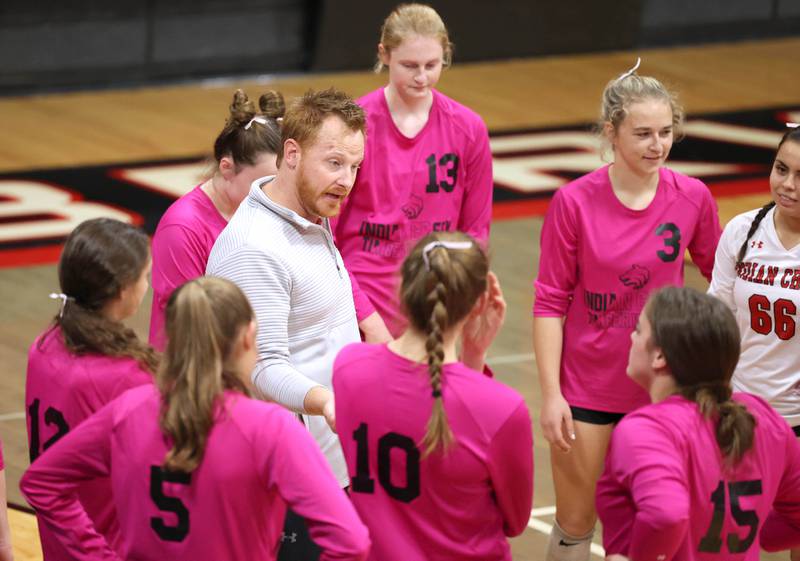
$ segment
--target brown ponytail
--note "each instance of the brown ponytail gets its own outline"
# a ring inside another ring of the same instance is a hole
[[[644,311],[652,329],[652,344],[661,350],[678,387],[677,393],[696,403],[701,414],[715,422],[715,436],[722,455],[729,465],[735,465],[753,445],[755,419],[743,405],[731,399],[730,381],[738,361],[740,350],[740,334],[734,316],[725,304],[713,297],[689,288],[668,287],[651,294]]]
[[[488,269],[487,257],[477,242],[466,234],[441,232],[430,234],[418,242],[402,266],[401,300],[412,327],[426,335],[426,351],[434,404],[422,444],[425,456],[437,450],[445,450],[453,443],[454,437],[448,425],[442,397],[442,365],[444,358],[443,333],[467,316],[482,293],[486,290]],[[450,249],[440,246],[432,248],[424,256],[424,249],[429,243],[438,242],[472,242],[468,249]]]
[[[108,318],[102,313],[107,304],[119,296],[121,290],[138,280],[150,260],[149,240],[146,234],[137,227],[109,218],[100,218],[85,221],[76,227],[67,238],[59,261],[58,272],[61,291],[67,298],[61,313],[54,318],[54,327],[59,327],[66,347],[72,353],[77,355],[92,353],[115,357],[128,357],[137,361],[144,370],[155,372],[158,362],[158,355],[150,346],[140,340],[134,331],[120,322]]]
[[[188,473],[196,469],[203,457],[208,434],[214,423],[215,407],[224,390],[233,389],[249,395],[249,390],[236,372],[231,371],[227,363],[235,342],[254,317],[248,301],[239,288],[229,281],[211,277],[201,277],[183,285],[173,292],[166,309],[166,330],[168,341],[162,364],[156,377],[162,400],[160,427],[172,439],[172,447],[166,456],[164,465],[168,470]]]

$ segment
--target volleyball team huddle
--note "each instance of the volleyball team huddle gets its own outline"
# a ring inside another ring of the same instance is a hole
[[[151,242],[140,229],[106,218],[80,224],[67,239],[59,264],[60,312],[30,348],[25,395],[31,463],[20,488],[36,511],[45,559],[238,559],[511,560],[507,537],[521,534],[529,522],[533,492],[533,443],[529,410],[519,393],[494,380],[484,357],[504,321],[506,302],[487,258],[493,183],[487,127],[476,113],[433,89],[453,53],[445,27],[433,8],[411,3],[397,7],[382,25],[377,68],[389,67],[389,84],[355,101],[335,89],[309,92],[285,106],[281,94],[268,92],[255,103],[237,90],[226,125],[214,144],[215,172],[166,211]],[[672,92],[634,68],[607,83],[597,133],[612,162],[557,190],[544,219],[534,309],[534,345],[541,389],[541,427],[550,447],[557,512],[544,558],[550,561],[587,561],[598,514],[609,559],[758,559],[759,551],[800,548],[800,360],[795,332],[800,270],[800,129],[786,129],[770,174],[771,204],[733,218],[722,233],[714,200],[704,183],[664,167],[673,141],[680,135],[684,115]],[[153,298],[149,345],[121,323],[139,309],[152,265]],[[682,287],[685,251],[711,284],[707,295]]]

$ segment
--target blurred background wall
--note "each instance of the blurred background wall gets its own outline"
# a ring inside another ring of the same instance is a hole
[[[384,0],[40,0],[3,0],[0,4],[0,93],[11,94],[69,88],[121,86],[211,77],[293,72],[367,69],[373,64],[380,23],[397,2]],[[456,62],[485,60],[796,35],[800,25],[800,0],[442,0],[429,2],[441,13],[456,44]]]

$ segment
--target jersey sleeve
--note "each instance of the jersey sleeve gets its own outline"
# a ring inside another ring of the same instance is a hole
[[[105,376],[101,378],[95,377],[91,377],[94,384],[101,382],[101,386],[97,388],[99,403],[105,404],[116,398],[130,389],[140,386],[154,383],[154,376],[141,368],[135,361],[130,361],[128,367],[118,373],[115,377]],[[102,383],[106,383],[105,387]]]
[[[786,425],[786,440],[787,450],[785,466],[773,504],[773,508],[763,526],[760,533],[761,547],[767,551],[779,551],[800,545],[800,442]]]
[[[458,222],[458,230],[467,233],[484,244],[488,242],[492,213],[493,180],[492,159],[488,131],[484,123],[480,120],[480,126],[476,128],[475,136],[467,147],[466,154],[466,170],[467,168],[465,191]]]
[[[638,561],[655,561],[672,558],[687,534],[690,509],[690,493],[687,487],[685,470],[671,438],[655,420],[641,417],[624,419],[613,432],[604,473],[601,481],[606,480],[598,488],[598,501],[609,498],[604,492],[610,478],[627,491],[634,506],[633,520],[606,518],[602,520],[604,527],[604,544],[607,554],[622,554]]]
[[[351,282],[352,291],[357,320],[359,323],[366,318],[377,311],[366,293],[362,291],[355,276],[348,270],[348,274]]]
[[[712,277],[708,292],[724,302],[734,313],[736,309],[734,295],[734,285],[736,278],[736,233],[739,227],[735,219],[727,225],[720,239],[716,252]]]
[[[20,488],[41,519],[51,527],[61,529],[53,534],[76,561],[120,560],[105,540],[96,530],[78,498],[77,490],[81,482],[109,476],[111,436],[113,426],[113,405],[108,405],[63,437],[30,466],[22,478]]]
[[[521,534],[527,526],[530,516],[533,497],[533,443],[530,419],[527,406],[521,402],[492,439],[488,457],[489,471],[493,490],[504,521],[504,533],[508,536],[515,536]]]
[[[153,302],[151,315],[149,339],[151,344],[162,350],[166,345],[164,321],[165,310],[169,299],[174,290],[189,280],[202,276],[205,272],[205,263],[196,256],[203,255],[204,251],[196,236],[190,229],[178,224],[171,224],[157,230],[152,241],[152,251],[153,265],[152,274]]]
[[[312,540],[323,550],[319,561],[346,560],[361,560],[366,558],[370,545],[368,531],[359,518],[352,504],[337,482],[329,465],[311,436],[301,423],[285,411],[276,411],[268,422],[261,422],[259,428],[260,442],[253,443],[258,465],[267,486],[275,486],[291,509],[306,520]]]
[[[203,253],[202,246],[192,231],[184,226],[176,224],[171,224],[158,230],[152,241],[152,250],[154,266],[152,283],[154,292],[154,298],[158,298],[158,302],[161,309],[165,309],[168,300],[174,290],[187,281],[205,275],[205,265],[196,257]]]
[[[698,223],[693,237],[689,244],[688,249],[693,261],[707,280],[711,281],[715,254],[720,238],[721,230],[716,203],[708,188],[702,184],[702,202],[698,218]]]
[[[215,269],[214,274],[233,281],[246,295],[255,313],[258,326],[257,336],[258,360],[252,375],[253,382],[259,390],[272,400],[298,412],[304,412],[304,399],[309,390],[321,385],[306,376],[291,364],[288,339],[288,321],[291,305],[292,278],[285,265],[280,259],[268,252],[246,247],[236,251],[221,261]]]
[[[535,284],[535,292],[534,315],[540,317],[565,317],[577,280],[578,269],[577,256],[578,242],[577,221],[562,191],[558,190],[549,205],[544,221],[541,234],[539,271]]]

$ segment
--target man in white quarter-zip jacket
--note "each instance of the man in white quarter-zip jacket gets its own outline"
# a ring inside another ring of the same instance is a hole
[[[244,291],[254,309],[258,325],[257,343],[259,358],[253,374],[253,383],[266,397],[302,414],[304,421],[320,447],[342,487],[349,485],[347,470],[335,430],[334,402],[331,387],[331,375],[334,358],[342,347],[360,339],[350,279],[332,237],[328,219],[338,214],[342,202],[351,189],[364,154],[365,118],[363,110],[343,93],[332,89],[319,92],[309,92],[291,104],[282,122],[283,145],[279,151],[277,175],[256,180],[249,193],[217,240],[210,254],[206,274],[230,279]]]

